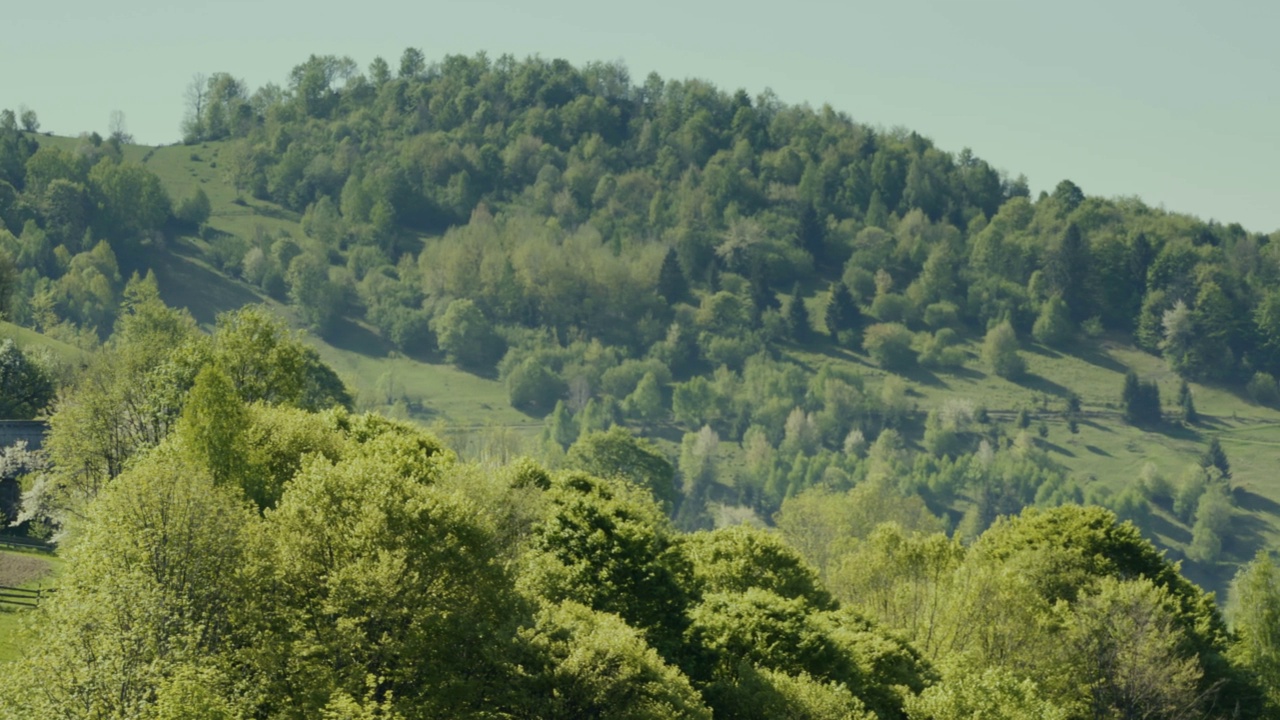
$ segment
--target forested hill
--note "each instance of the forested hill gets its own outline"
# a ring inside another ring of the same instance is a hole
[[[618,64],[453,56],[433,64],[410,48],[394,67],[378,58],[363,73],[350,59],[315,55],[289,72],[287,84],[251,89],[227,74],[199,75],[188,89],[183,146],[148,149],[131,145],[124,131],[69,140],[39,136],[36,114],[0,116],[0,238],[8,318],[86,347],[109,333],[129,274],[157,270],[164,293],[209,323],[215,312],[267,297],[286,302],[319,337],[360,354],[403,353],[502,381],[509,405],[548,423],[542,441],[522,449],[555,460],[582,432],[622,423],[657,439],[683,440],[684,526],[707,524],[706,502],[745,506],[766,519],[789,497],[815,485],[847,487],[866,475],[874,443],[902,444],[898,483],[971,538],[996,517],[1034,503],[1097,501],[1140,523],[1158,542],[1202,565],[1202,580],[1222,589],[1232,563],[1246,560],[1273,531],[1269,518],[1232,543],[1230,512],[1197,513],[1199,497],[1216,486],[1251,513],[1280,492],[1251,471],[1264,466],[1269,435],[1240,447],[1233,487],[1230,461],[1207,452],[1218,431],[1270,427],[1280,355],[1280,259],[1268,237],[1146,206],[1134,198],[1091,198],[1067,179],[1041,197],[967,151],[948,153],[914,132],[868,127],[838,113],[651,75],[639,84]],[[400,389],[408,376],[443,376],[439,365],[396,370],[354,360],[346,370],[369,406],[429,419],[438,409]],[[975,471],[984,443],[1004,469]],[[1088,433],[1125,427],[1112,446]],[[1048,437],[1048,424],[1069,433],[1067,447]],[[1131,342],[1164,364],[1127,352]],[[1013,453],[1020,432],[1030,453]],[[1213,404],[1197,413],[1196,396]]]
[[[1266,555],[1280,537],[1280,411],[1280,240],[1121,199],[1090,197],[1068,179],[1041,196],[967,151],[947,152],[914,132],[867,127],[843,114],[651,75],[637,84],[620,65],[452,56],[433,64],[412,48],[391,64],[312,56],[278,84],[255,89],[224,73],[197,77],[188,89],[183,144],[142,148],[122,130],[67,139],[40,134],[37,114],[0,112],[0,312],[22,328],[0,325],[0,415],[50,420],[44,450],[0,449],[6,531],[59,541],[68,561],[58,592],[40,607],[0,695],[0,713],[21,717],[804,717],[903,718],[1266,717],[1280,706],[1279,575]]]

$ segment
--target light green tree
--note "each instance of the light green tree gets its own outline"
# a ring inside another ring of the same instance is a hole
[[[1020,379],[1026,372],[1026,362],[1019,353],[1016,334],[1011,324],[1007,321],[997,325],[987,332],[982,349],[983,359],[995,374],[1001,377],[1012,380]]]

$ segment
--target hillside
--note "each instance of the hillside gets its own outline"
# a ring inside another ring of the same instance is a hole
[[[278,85],[254,89],[221,72],[192,85],[181,145],[134,146],[119,122],[111,138],[39,136],[34,111],[0,112],[0,314],[0,379],[8,417],[50,418],[42,452],[0,449],[13,533],[51,540],[59,560],[0,553],[0,587],[58,584],[38,605],[0,614],[0,717],[565,717],[940,720],[948,718],[1271,717],[1280,706],[1280,574],[1270,557],[1280,538],[1280,484],[1270,471],[1280,446],[1280,239],[1118,198],[1091,197],[1068,179],[1034,198],[1024,180],[909,131],[867,127],[844,114],[652,75],[637,84],[620,64],[451,56],[432,64],[412,47],[393,66],[312,55]]]
[[[21,278],[13,317],[54,337],[90,346],[89,327],[105,335],[129,272],[154,270],[165,301],[188,310],[208,330],[223,311],[258,302],[312,332],[310,341],[356,393],[357,405],[429,424],[472,457],[505,457],[524,452],[556,461],[579,434],[620,422],[655,439],[681,467],[689,528],[709,522],[702,509],[769,520],[785,500],[816,484],[848,488],[872,471],[875,440],[888,428],[907,441],[896,466],[904,488],[969,535],[1028,504],[1088,501],[1109,505],[1137,522],[1205,585],[1222,591],[1235,565],[1275,542],[1279,488],[1266,470],[1280,417],[1273,375],[1280,367],[1280,301],[1269,283],[1280,271],[1269,237],[1144,206],[1135,200],[1090,197],[1068,180],[1040,198],[969,152],[949,153],[914,133],[861,126],[843,115],[720,90],[698,81],[631,80],[617,65],[454,57],[432,65],[408,52],[398,75],[379,62],[363,74],[341,58],[313,57],[293,70],[288,90],[253,90],[223,73],[208,78],[201,111],[186,118],[186,144],[146,149],[121,139],[37,137],[39,152],[16,141],[6,171],[14,200],[0,206]],[[133,192],[100,167],[140,167],[164,189],[171,216],[108,212]],[[1029,374],[1013,381],[996,376],[982,352],[983,335],[1004,320],[1017,335]],[[1158,384],[1166,420],[1138,427],[1126,421],[1120,395],[1128,370]],[[1200,492],[1220,482],[1229,490],[1234,521],[1201,526],[1204,541],[1192,551],[1196,497],[1173,509],[1178,491]],[[984,440],[1024,483],[989,475],[937,485],[950,466],[975,462]],[[1231,478],[1191,473],[1214,437],[1230,458]],[[1201,418],[1184,424],[1175,401],[1185,378]],[[97,212],[70,216],[63,206],[78,193],[97,202]],[[1014,452],[1023,410],[1030,414],[1024,450]],[[848,297],[838,318],[829,311],[837,290]],[[716,441],[693,451],[704,426]],[[106,237],[112,257],[90,246]]]

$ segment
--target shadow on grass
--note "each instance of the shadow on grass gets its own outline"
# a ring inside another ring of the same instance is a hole
[[[1029,373],[1020,378],[1012,382],[1027,389],[1051,395],[1062,398],[1068,397],[1072,394],[1070,389],[1066,387],[1041,376]]]
[[[949,385],[930,370],[918,365],[916,365],[908,369],[898,371],[899,374],[915,383],[926,386],[944,389],[949,389]]]
[[[1152,513],[1145,524],[1150,531],[1168,538],[1179,543],[1185,544],[1191,542],[1191,534],[1186,528],[1172,522],[1163,516],[1158,514]]]
[[[983,380],[988,377],[986,373],[967,367],[963,367],[946,368],[939,370],[944,374],[953,378],[973,381],[975,382]]]
[[[1093,454],[1105,457],[1113,457],[1110,453],[1104,450],[1093,445],[1086,444],[1084,448]]]
[[[1267,545],[1267,536],[1273,529],[1270,523],[1254,515],[1242,514],[1237,514],[1233,517],[1231,528],[1223,539],[1223,548],[1225,552],[1234,556],[1242,562],[1252,559],[1258,551]]]
[[[151,268],[156,274],[162,299],[169,306],[186,308],[200,325],[212,326],[220,313],[263,302],[264,298],[242,284],[235,282],[186,256],[158,251],[151,260]]]
[[[1121,374],[1127,373],[1129,368],[1122,363],[1113,358],[1103,350],[1090,343],[1081,346],[1080,351],[1073,354],[1080,359],[1097,367]]]
[[[1078,421],[1080,424],[1105,433],[1114,434],[1115,431],[1106,425],[1087,419],[1082,419]]]
[[[277,206],[262,204],[252,203],[247,205],[254,215],[266,217],[291,222],[300,222],[301,217],[296,213]]]
[[[1063,355],[1057,351],[1046,346],[1034,343],[1029,343],[1024,345],[1023,349],[1028,352],[1051,359],[1060,359]]]
[[[1195,442],[1199,442],[1203,440],[1202,434],[1193,428],[1177,423],[1161,423],[1154,425],[1146,425],[1140,426],[1143,430],[1164,435],[1171,438],[1176,439]]]
[[[335,348],[373,358],[380,358],[387,357],[393,348],[389,342],[367,328],[343,316],[335,320],[333,327],[322,337],[325,341]]]
[[[1280,504],[1270,499],[1255,493],[1248,489],[1241,487],[1236,487],[1232,491],[1236,505],[1245,509],[1266,513],[1272,515],[1280,515]]]
[[[1075,453],[1068,449],[1042,438],[1036,438],[1035,442],[1037,446],[1046,451],[1056,453],[1068,457],[1076,457]]]

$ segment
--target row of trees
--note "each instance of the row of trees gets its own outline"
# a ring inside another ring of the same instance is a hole
[[[1280,596],[1265,558],[1246,568],[1237,584],[1242,609],[1229,629],[1211,598],[1182,577],[1135,529],[1104,510],[1070,506],[972,526],[970,546],[940,534],[944,524],[910,487],[911,478],[980,478],[992,518],[1015,511],[996,500],[1029,477],[1034,495],[1055,484],[1028,441],[950,457],[943,433],[972,433],[982,423],[959,406],[932,421],[935,469],[909,468],[898,433],[888,428],[865,451],[851,432],[848,456],[867,456],[843,490],[827,471],[818,486],[788,494],[777,517],[779,533],[742,527],[683,535],[670,524],[716,473],[717,437],[709,426],[686,440],[676,470],[654,447],[619,427],[574,438],[557,473],[524,459],[504,466],[467,464],[424,431],[376,416],[350,414],[341,384],[297,339],[253,308],[222,318],[213,336],[198,335],[188,315],[160,304],[152,280],[132,281],[116,333],[69,389],[53,417],[47,465],[31,483],[23,504],[30,520],[61,524],[68,565],[57,592],[34,614],[25,656],[7,668],[0,713],[19,716],[176,717],[743,717],[964,718],[982,712],[1012,719],[1092,716],[1266,717],[1275,619],[1260,611]],[[789,413],[780,451],[812,452],[818,426],[804,411]],[[773,464],[769,439],[753,428],[746,440],[757,468]],[[821,386],[835,398],[841,379],[827,376]],[[761,382],[778,368],[757,367],[747,373]]]

